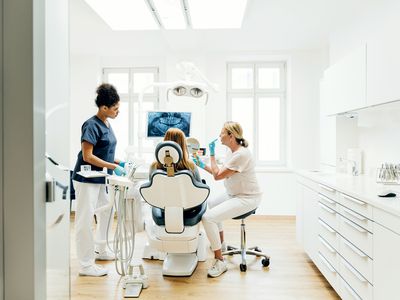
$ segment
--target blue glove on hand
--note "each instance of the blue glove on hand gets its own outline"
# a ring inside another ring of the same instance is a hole
[[[126,173],[125,169],[118,165],[114,170],[114,172],[117,176],[121,176],[126,175]]]
[[[215,142],[219,139],[217,139],[213,140],[211,143],[210,141],[209,148],[210,152],[210,156],[215,156]]]
[[[205,163],[198,158],[192,158],[193,162],[198,166],[203,169],[206,167]]]
[[[125,166],[126,162],[122,161],[120,161],[118,165],[122,167],[123,169]]]

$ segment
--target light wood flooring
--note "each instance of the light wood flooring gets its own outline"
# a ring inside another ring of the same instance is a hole
[[[163,277],[161,273],[162,261],[143,260],[145,271],[149,278],[149,288],[143,290],[139,299],[171,299],[178,300],[182,299],[205,300],[220,299],[224,300],[239,299],[266,299],[277,300],[302,299],[306,300],[315,299],[340,299],[305,253],[297,243],[295,235],[295,217],[277,217],[253,216],[246,219],[247,242],[249,246],[257,245],[265,252],[271,256],[271,264],[269,268],[263,268],[259,258],[249,257],[247,272],[239,272],[240,256],[228,257],[228,271],[219,278],[207,278],[207,271],[208,262],[200,262],[192,277]],[[78,276],[78,265],[75,248],[73,218],[71,218],[71,300],[106,299],[124,299],[120,279],[115,269],[114,262],[101,263],[109,269],[108,276],[98,278]],[[240,221],[231,220],[224,223],[226,239],[228,244],[239,245],[240,239]],[[135,256],[139,262],[146,239],[145,232],[136,234]],[[213,257],[211,251],[209,251],[209,258]]]

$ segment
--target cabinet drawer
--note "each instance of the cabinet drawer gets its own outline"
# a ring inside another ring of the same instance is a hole
[[[373,260],[371,259],[364,253],[353,244],[342,237],[340,237],[340,246],[339,250],[342,257],[346,259],[360,274],[372,284],[373,284]]]
[[[324,204],[330,208],[331,208],[337,211],[338,209],[337,205],[338,206],[339,204],[334,200],[320,193],[318,194],[319,202],[320,202]]]
[[[336,230],[338,229],[338,219],[337,221],[338,216],[337,212],[333,209],[327,206],[323,203],[322,202],[318,202],[318,217],[326,223],[331,227]]]
[[[318,253],[318,258],[317,265],[319,269],[324,276],[334,289],[338,289],[339,287],[339,281],[338,283],[339,276],[336,270],[327,260],[321,253]]]
[[[325,239],[335,250],[339,249],[339,242],[338,235],[337,231],[330,226],[322,220],[320,219],[318,219],[319,228],[318,231],[319,235]]]
[[[342,257],[340,260],[340,275],[345,281],[352,290],[363,300],[371,300],[373,296],[373,288],[371,284],[355,269],[346,261]],[[357,298],[352,294],[353,297]]]
[[[353,210],[348,208],[341,205],[340,206],[338,212],[347,218],[355,223],[371,232],[373,232],[373,221],[372,221],[365,216],[362,215],[358,213]]]
[[[341,299],[346,300],[363,300],[353,289],[348,283],[346,283],[344,279],[340,277],[339,282],[340,287],[339,292]]]
[[[342,215],[340,218],[339,230],[340,234],[344,237],[363,252],[372,258],[372,246],[373,248],[372,240],[373,236],[370,232],[344,217]]]
[[[327,197],[332,200],[337,201],[337,195],[336,190],[330,187],[323,184],[320,184],[318,185],[319,189],[318,188],[319,193]]]
[[[318,238],[318,250],[331,265],[337,270],[339,266],[339,255],[335,248],[329,244],[323,237],[319,235]]]
[[[370,219],[372,219],[372,207],[365,202],[363,201],[348,195],[341,193],[340,194],[339,199],[339,203],[348,208]]]

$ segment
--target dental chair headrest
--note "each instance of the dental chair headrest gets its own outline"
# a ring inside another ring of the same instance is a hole
[[[173,165],[176,165],[182,158],[183,154],[180,145],[175,142],[171,141],[166,141],[158,144],[155,150],[155,155],[158,162],[167,168],[168,176],[173,176],[174,174],[174,169]]]

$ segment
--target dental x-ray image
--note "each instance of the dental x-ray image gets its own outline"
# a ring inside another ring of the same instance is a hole
[[[172,127],[181,129],[185,134],[187,138],[190,134],[190,130],[191,112],[162,112],[150,111],[147,115],[147,137],[164,137],[165,133],[168,129]]]

